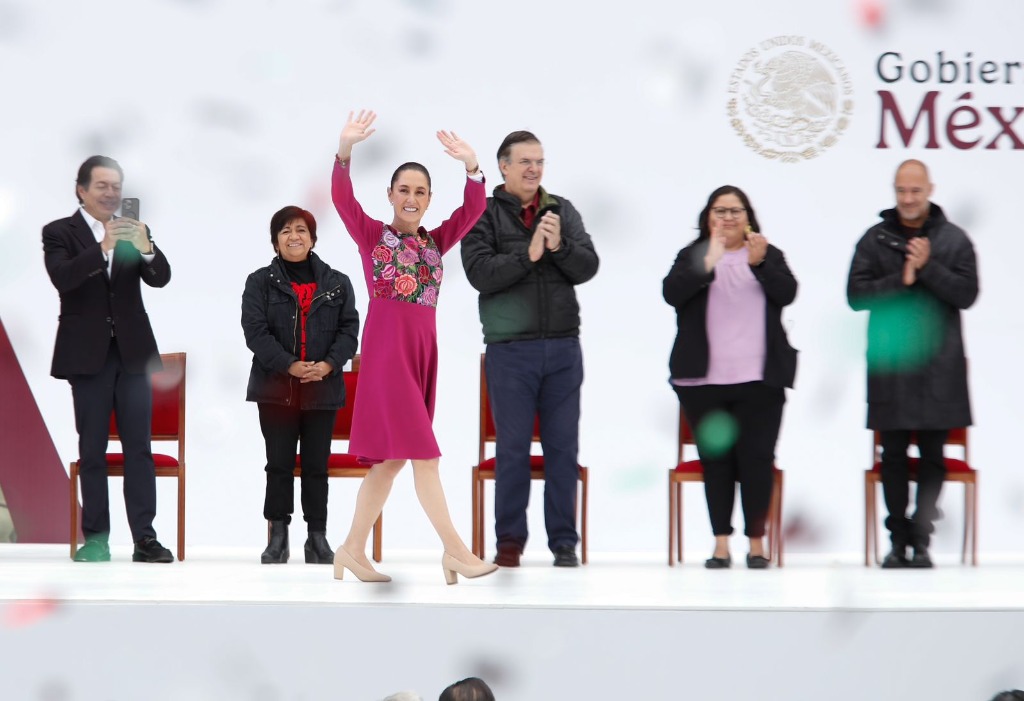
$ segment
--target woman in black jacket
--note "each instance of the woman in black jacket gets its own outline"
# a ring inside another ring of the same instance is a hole
[[[712,570],[731,566],[728,538],[733,533],[731,522],[737,480],[740,484],[746,534],[751,542],[746,566],[760,570],[768,566],[763,540],[771,494],[774,453],[785,401],[784,387],[792,387],[796,366],[796,351],[789,345],[781,321],[781,309],[795,299],[797,284],[780,250],[768,244],[759,231],[756,215],[746,195],[737,187],[726,185],[714,191],[699,216],[699,238],[681,250],[663,285],[663,296],[677,311],[677,336],[670,359],[671,381],[689,425],[693,428],[704,473],[705,489],[716,548],[704,565]]]
[[[346,404],[343,368],[356,352],[359,321],[349,277],[329,267],[312,250],[316,242],[316,222],[311,212],[289,205],[273,215],[270,225],[271,242],[277,255],[269,265],[249,275],[242,298],[242,324],[247,346],[254,353],[246,399],[258,404],[261,429],[266,442],[267,476],[264,516],[270,523],[269,543],[260,560],[264,564],[286,563],[289,556],[288,528],[294,503],[294,471],[297,447],[301,439],[301,502],[308,535],[304,550],[306,563],[333,564],[333,550],[325,539],[328,497],[327,466],[336,411]]]

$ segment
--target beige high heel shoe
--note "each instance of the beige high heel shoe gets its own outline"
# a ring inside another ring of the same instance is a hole
[[[361,565],[341,546],[335,551],[334,562],[334,578],[339,580],[343,579],[344,570],[347,569],[362,582],[391,582],[391,577]]]
[[[499,569],[498,565],[491,563],[483,563],[479,565],[468,565],[456,559],[445,551],[442,558],[442,565],[447,585],[453,585],[457,583],[457,573],[466,578],[475,578],[487,575],[492,573]]]

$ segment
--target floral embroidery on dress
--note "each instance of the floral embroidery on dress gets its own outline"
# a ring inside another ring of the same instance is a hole
[[[443,273],[441,255],[433,239],[428,236],[425,244],[420,244],[417,234],[405,235],[395,232],[385,225],[381,239],[371,252],[373,263],[373,297],[403,301],[433,307],[437,305]]]

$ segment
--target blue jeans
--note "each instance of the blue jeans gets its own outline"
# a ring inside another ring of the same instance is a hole
[[[578,338],[559,338],[489,344],[486,351],[485,367],[491,408],[497,432],[496,450],[495,531],[498,544],[524,547],[528,538],[527,509],[530,493],[530,450],[535,418],[539,417],[540,434],[545,468],[544,512],[549,548],[575,547],[578,541],[576,529],[576,500],[578,473],[578,437],[581,387],[583,379],[582,354]]]

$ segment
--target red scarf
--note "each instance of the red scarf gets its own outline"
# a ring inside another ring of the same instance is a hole
[[[290,283],[298,298],[301,311],[301,351],[300,360],[306,361],[306,321],[317,286],[315,282],[309,283],[301,283],[292,282]]]

